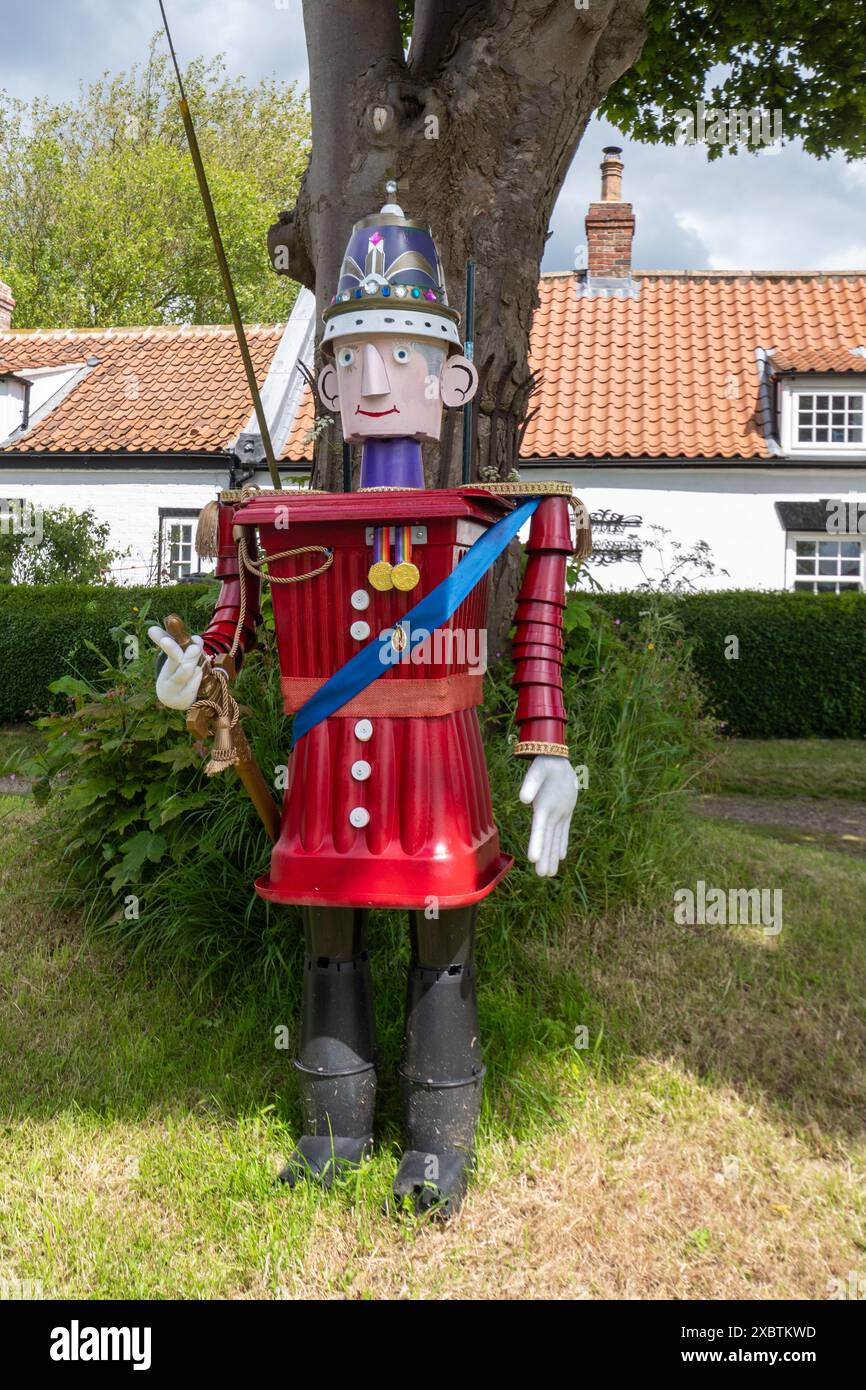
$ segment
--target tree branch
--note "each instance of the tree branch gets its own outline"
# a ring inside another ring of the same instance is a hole
[[[294,210],[281,212],[278,221],[268,229],[268,251],[274,270],[279,274],[288,275],[314,292],[316,283],[315,270],[305,244],[298,215],[298,204]]]
[[[415,0],[412,36],[409,58],[410,71],[417,79],[425,79],[435,74],[448,59],[467,25],[483,23],[488,6],[488,0]]]

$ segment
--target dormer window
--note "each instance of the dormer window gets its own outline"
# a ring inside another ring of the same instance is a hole
[[[838,445],[862,444],[864,394],[848,392],[820,393],[810,392],[795,392],[796,406],[796,439],[798,444]]]
[[[776,392],[778,439],[782,453],[794,457],[866,459],[866,433],[864,429],[864,407],[866,403],[866,373],[856,370],[845,373],[793,372],[776,375]]]

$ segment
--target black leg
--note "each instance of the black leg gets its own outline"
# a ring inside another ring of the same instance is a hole
[[[367,913],[360,909],[323,907],[304,909],[306,945],[299,1050],[295,1066],[298,1074],[304,1133],[280,1177],[292,1186],[299,1178],[312,1177],[330,1186],[336,1173],[358,1164],[371,1145],[376,1087],[375,1063],[376,1051],[369,963],[366,944]]]
[[[408,1147],[393,1187],[398,1197],[411,1196],[418,1211],[434,1209],[439,1215],[451,1215],[461,1203],[474,1159],[474,1140],[481,1102],[483,1075],[478,1027],[474,961],[475,908],[444,911],[437,920],[428,920],[421,911],[410,913],[412,960],[409,977],[403,1055],[400,1070]]]

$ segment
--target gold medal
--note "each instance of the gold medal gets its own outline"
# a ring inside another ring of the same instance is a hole
[[[371,565],[368,572],[368,580],[372,587],[380,592],[390,591],[394,587],[393,568],[388,561],[380,560]]]
[[[410,591],[416,587],[420,578],[420,574],[416,565],[410,561],[403,561],[394,566],[391,576],[393,586],[398,590],[404,592]]]

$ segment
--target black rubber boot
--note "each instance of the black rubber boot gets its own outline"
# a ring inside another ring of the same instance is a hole
[[[298,1075],[304,1133],[279,1177],[293,1187],[300,1178],[314,1179],[329,1187],[337,1176],[357,1167],[371,1148],[376,1087],[376,1051],[369,963],[366,947],[367,913],[357,908],[309,908],[304,911],[306,944],[299,1051],[295,1066]]]
[[[411,1197],[416,1212],[434,1211],[443,1218],[452,1215],[462,1202],[474,1163],[474,1140],[481,1104],[484,1069],[481,1060],[473,957],[475,908],[462,908],[443,913],[438,920],[427,920],[421,912],[410,914],[412,945],[403,1053],[400,1072],[408,1146],[393,1186],[397,1198]]]

